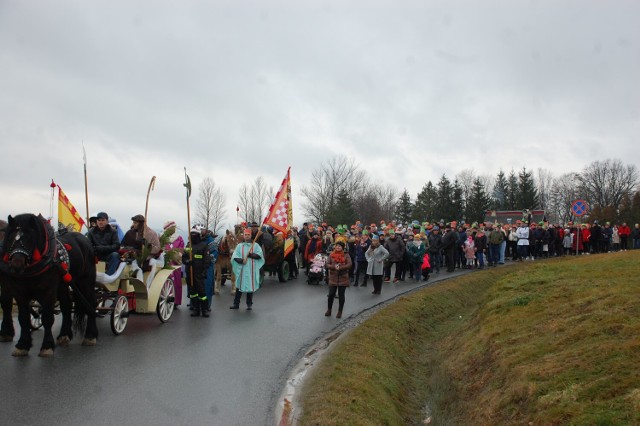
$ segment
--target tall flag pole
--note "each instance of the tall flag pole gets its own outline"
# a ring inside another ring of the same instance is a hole
[[[55,189],[57,186],[57,185],[52,178],[50,186],[51,190],[50,199],[50,211],[49,220],[50,222],[53,218],[53,202],[55,193]]]
[[[84,172],[85,195],[85,205],[86,211],[87,227],[90,226],[90,216],[89,209],[88,192],[88,188],[87,165],[86,153],[83,141],[82,143],[83,152]]]
[[[185,177],[185,182],[183,185],[186,189],[187,218],[188,228],[187,233],[188,231],[189,254],[190,261],[189,268],[189,280],[190,278],[189,287],[189,292],[193,287],[193,268],[192,263],[193,259],[192,244],[191,232],[190,215],[190,203],[189,201],[192,189],[191,186],[191,182],[186,170],[186,167],[184,167]]]
[[[81,232],[82,228],[85,224],[85,223],[80,213],[75,208],[59,185],[55,184],[52,179],[52,185],[55,185],[58,189],[58,229],[66,228],[77,232]]]

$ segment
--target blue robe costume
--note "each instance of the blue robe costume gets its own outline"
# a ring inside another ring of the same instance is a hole
[[[253,244],[253,253],[259,255],[261,259],[254,259],[247,256],[251,248],[251,243],[242,242],[237,245],[232,256],[231,262],[233,271],[236,277],[236,286],[237,290],[243,293],[251,293],[257,291],[260,286],[260,270],[265,262],[263,252],[259,244]],[[247,257],[247,263],[243,265],[233,260],[237,258],[243,259]]]

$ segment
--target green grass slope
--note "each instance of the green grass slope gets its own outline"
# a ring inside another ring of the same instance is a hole
[[[302,391],[300,425],[334,425],[477,424],[570,424],[609,425],[640,424],[640,251],[556,259],[476,272],[414,293],[387,307],[338,341],[313,372]]]

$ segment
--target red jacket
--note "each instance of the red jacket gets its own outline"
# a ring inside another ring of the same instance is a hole
[[[310,240],[307,244],[305,248],[305,259],[310,262],[313,261],[314,258],[317,254],[322,253],[322,240],[318,239],[316,239],[316,246],[314,251],[310,250],[310,248],[312,240]]]
[[[618,234],[621,236],[628,236],[631,234],[631,230],[629,226],[625,225],[624,226],[620,226],[618,229]]]

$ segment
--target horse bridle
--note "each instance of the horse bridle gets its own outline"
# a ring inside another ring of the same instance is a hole
[[[19,254],[24,255],[27,259],[27,264],[30,264],[32,259],[33,255],[24,244],[22,237],[24,237],[24,233],[20,227],[16,227],[17,232],[6,252],[9,260],[11,260],[14,255]]]

